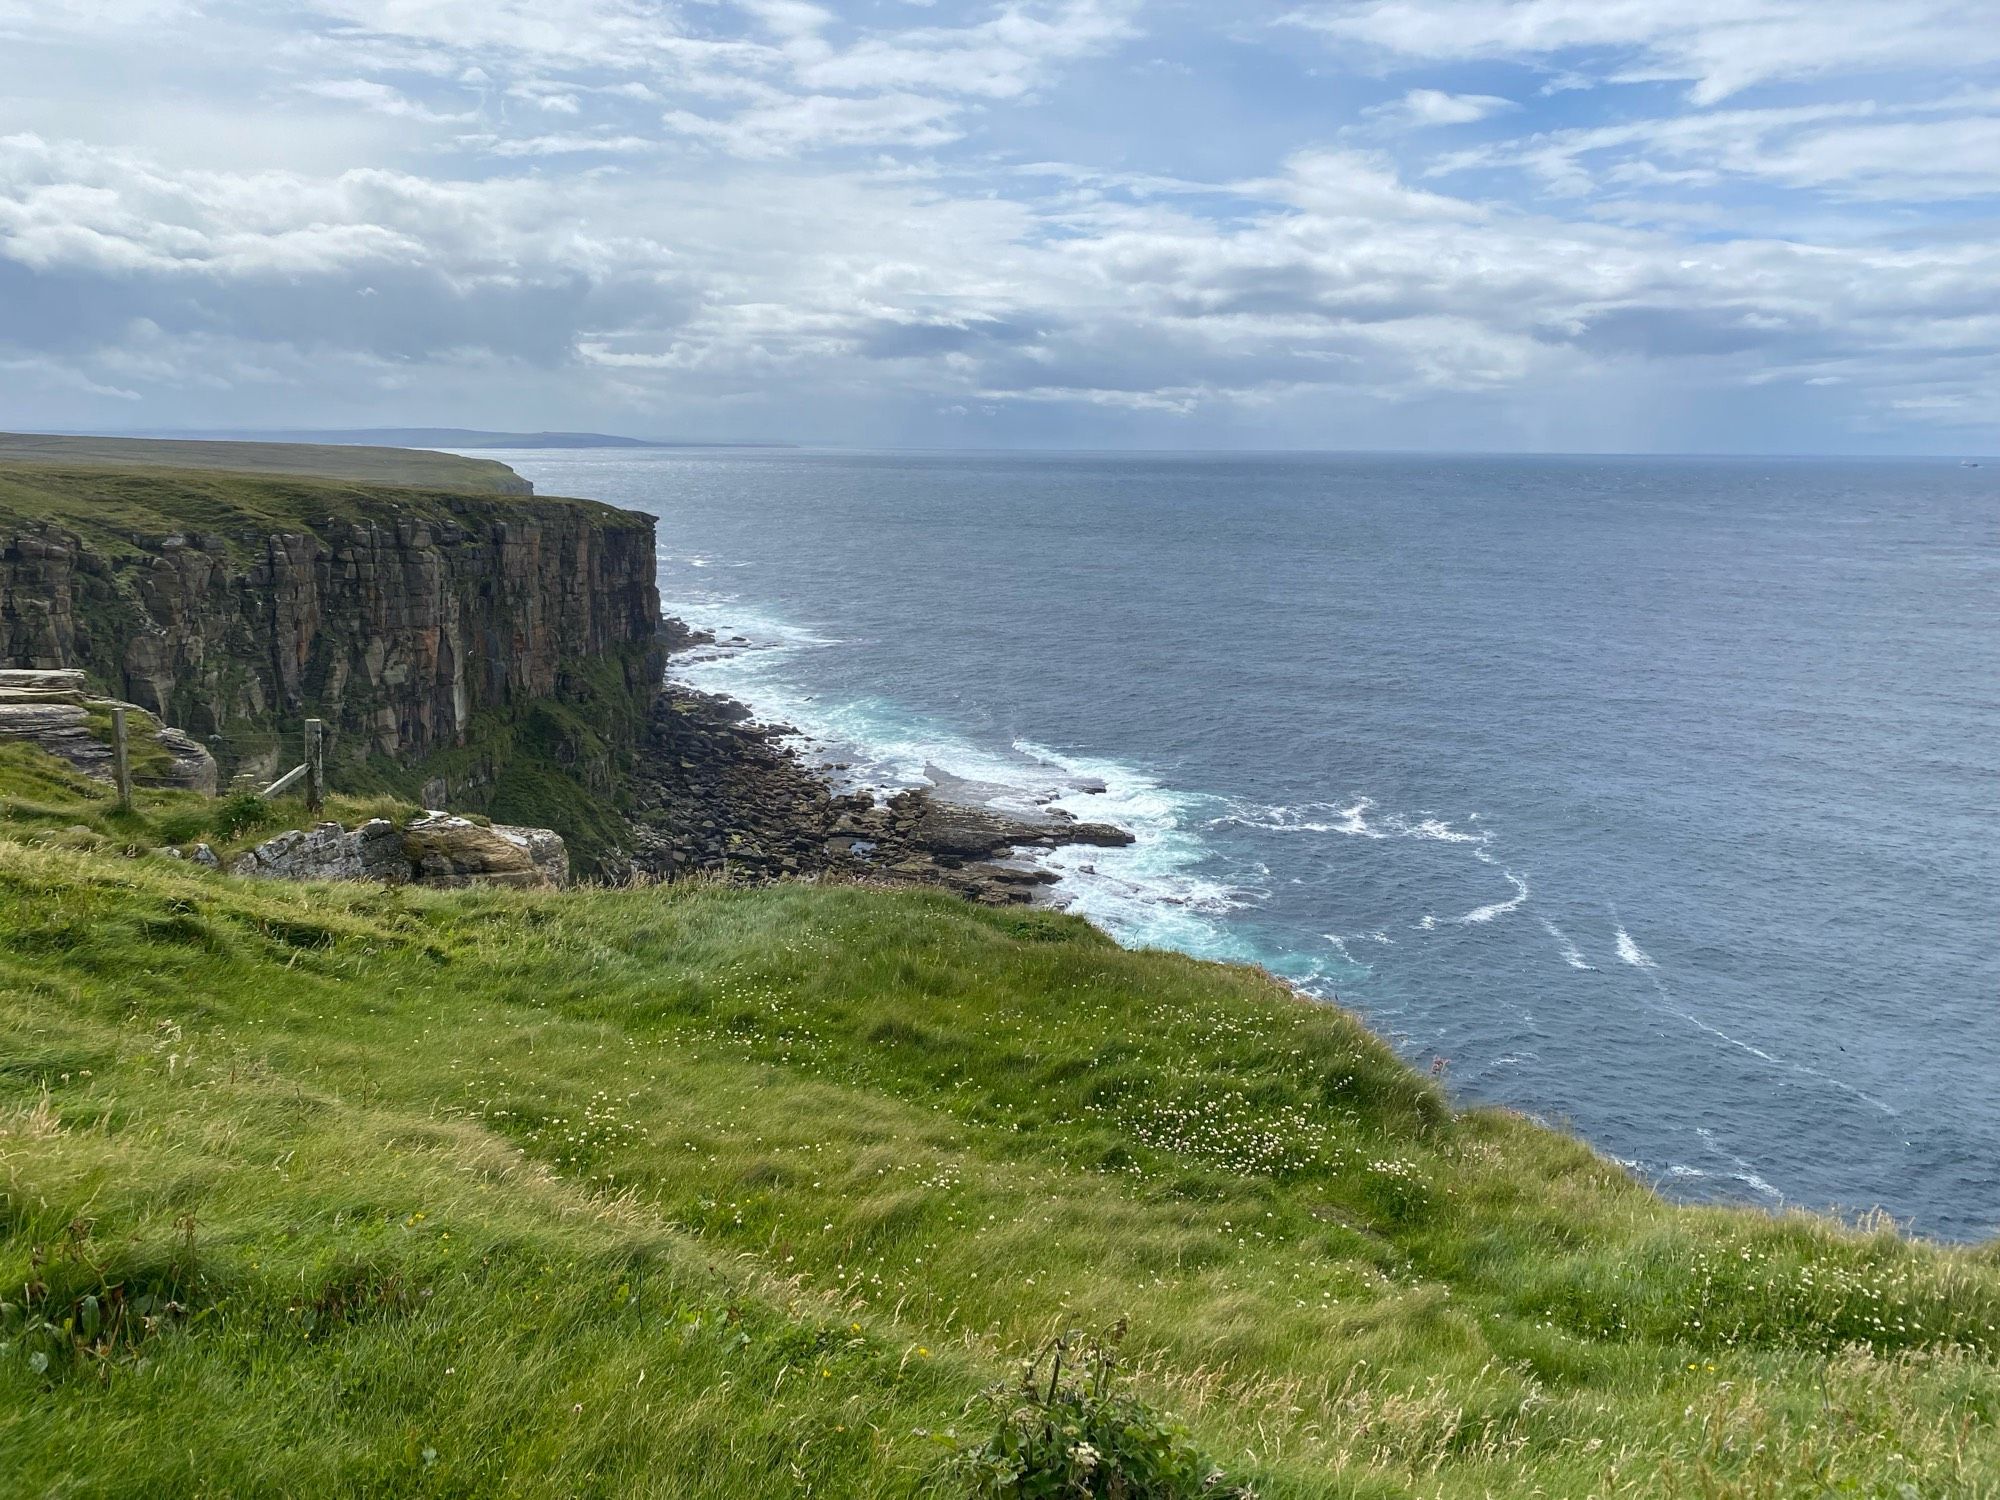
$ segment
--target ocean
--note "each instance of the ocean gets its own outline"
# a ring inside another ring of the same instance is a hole
[[[2000,469],[1933,462],[1279,455],[1054,455],[587,449],[497,453],[549,494],[582,495],[657,514],[665,606],[726,642],[673,670],[803,731],[848,777],[884,787],[957,777],[1002,805],[1054,804],[1135,831],[1133,848],[1055,851],[1056,898],[1126,941],[1264,965],[1302,990],[1353,1008],[1419,1067],[1439,1066],[1457,1099],[1506,1105],[1575,1131],[1678,1199],[1887,1213],[1920,1233],[1967,1240],[2000,1232]]]

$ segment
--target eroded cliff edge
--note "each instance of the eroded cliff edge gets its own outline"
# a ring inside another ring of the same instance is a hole
[[[138,704],[203,741],[229,774],[264,774],[295,755],[303,719],[324,718],[338,786],[384,790],[560,828],[587,869],[620,858],[625,775],[662,675],[652,517],[595,503],[205,471],[121,471],[83,465],[0,464],[0,666],[82,668],[106,691]]]

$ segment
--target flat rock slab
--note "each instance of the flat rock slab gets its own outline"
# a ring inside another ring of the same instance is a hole
[[[149,740],[167,755],[165,770],[135,754],[135,780],[138,784],[216,794],[218,770],[210,751],[182,731],[163,725],[138,706],[81,692],[82,673],[0,671],[0,739],[23,740],[59,757],[84,774],[107,783],[115,779],[114,752],[108,738],[101,738],[92,725],[92,717],[118,707],[126,710],[135,753]],[[75,687],[63,685],[69,679],[76,679]]]
[[[558,887],[568,883],[568,853],[561,837],[549,829],[481,825],[467,819],[433,811],[400,826],[386,819],[373,819],[349,831],[336,821],[282,833],[236,858],[230,873],[257,878],[297,880],[352,880],[449,888],[484,885],[519,887]]]
[[[88,688],[84,671],[71,669],[0,669],[0,690],[9,689],[82,693]]]

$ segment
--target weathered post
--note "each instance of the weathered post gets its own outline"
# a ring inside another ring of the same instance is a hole
[[[306,802],[308,813],[316,814],[321,811],[326,790],[325,785],[323,759],[323,722],[317,718],[309,718],[305,724]]]
[[[115,781],[119,806],[123,810],[131,810],[133,803],[133,796],[126,708],[115,707],[111,710]]]

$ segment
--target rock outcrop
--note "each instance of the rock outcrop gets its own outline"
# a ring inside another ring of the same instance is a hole
[[[569,860],[564,840],[550,829],[483,824],[445,813],[431,812],[400,826],[386,819],[372,819],[351,830],[334,821],[285,832],[236,857],[229,872],[254,878],[298,880],[356,880],[446,888],[482,885],[525,887],[564,886],[569,881]]]
[[[114,753],[109,726],[112,709],[126,708],[133,777],[136,784],[215,794],[219,769],[207,749],[178,729],[164,725],[140,707],[88,693],[83,672],[72,670],[0,670],[0,740],[22,740],[62,759],[86,775],[108,782],[114,780]]]
[[[620,868],[625,779],[662,673],[653,518],[586,501],[469,494],[273,477],[138,470],[12,470],[0,510],[0,667],[86,670],[92,684],[179,728],[212,753],[224,777],[262,783],[300,761],[303,720],[324,720],[330,785],[384,787],[422,801],[559,827],[581,863],[598,870]]]
[[[252,745],[309,715],[326,719],[337,753],[374,753],[411,763],[462,742],[480,710],[556,696],[581,666],[610,660],[643,676],[659,664],[653,645],[658,619],[652,518],[577,501],[528,502],[433,496],[415,513],[399,513],[395,491],[383,491],[356,514],[249,535],[187,530],[131,537],[129,547],[98,545],[59,525],[0,515],[0,666],[84,669],[157,717],[224,746]]]
[[[944,800],[916,789],[881,800],[866,792],[841,793],[791,751],[783,728],[755,724],[739,702],[670,685],[656,707],[651,734],[640,756],[633,864],[658,879],[700,874],[753,882],[795,876],[833,875],[899,884],[938,885],[986,905],[1025,903],[1058,877],[1015,854],[1064,844],[1129,845],[1134,836],[1110,825],[1078,822],[1058,813],[1026,818]]]

